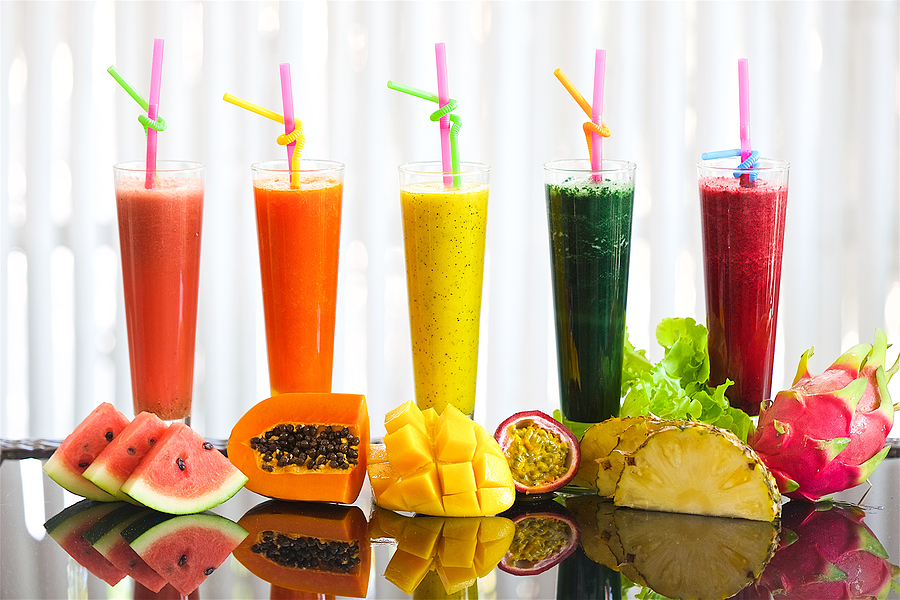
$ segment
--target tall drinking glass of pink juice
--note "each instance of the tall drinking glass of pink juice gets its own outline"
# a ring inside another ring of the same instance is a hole
[[[158,161],[155,187],[145,188],[145,168],[143,162],[122,163],[114,167],[115,183],[134,409],[135,414],[145,411],[153,412],[166,421],[180,420],[189,423],[191,410],[205,166],[197,162]]]
[[[761,158],[755,169],[737,170],[738,158],[703,161],[698,164],[706,290],[707,326],[709,331],[710,385],[719,385],[730,379],[734,384],[725,391],[730,404],[752,415],[758,415],[761,402],[770,397],[788,189],[789,162]]]

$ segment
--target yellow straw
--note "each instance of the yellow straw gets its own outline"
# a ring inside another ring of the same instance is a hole
[[[592,109],[590,105],[578,91],[562,71],[559,68],[554,71],[554,74],[587,115],[590,120],[592,117]]]
[[[281,145],[286,145],[293,142],[296,142],[292,156],[290,168],[295,173],[300,171],[299,166],[300,157],[305,140],[303,133],[303,126],[301,121],[295,118],[295,125],[294,130],[289,134],[282,134],[278,136],[277,143]],[[223,97],[224,100],[235,105],[282,124],[284,124],[284,119],[283,115],[259,106],[242,99],[226,93]],[[299,187],[299,182],[293,177],[291,187]]]

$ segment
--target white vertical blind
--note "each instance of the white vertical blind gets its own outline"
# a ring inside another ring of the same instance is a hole
[[[493,165],[476,418],[490,428],[513,411],[529,408],[553,409],[558,401],[549,283],[549,263],[541,164],[553,159],[584,156],[583,114],[551,74],[559,66],[589,98],[595,47],[608,51],[604,118],[614,135],[604,142],[605,155],[638,163],[628,323],[633,342],[658,357],[653,328],[663,316],[705,317],[695,166],[701,152],[737,146],[737,58],[750,58],[753,147],[792,164],[774,387],[788,386],[801,351],[815,343],[814,370],[823,368],[849,344],[871,340],[875,327],[885,327],[892,342],[900,341],[900,210],[898,204],[899,9],[897,2],[549,2],[286,2],[98,2],[0,2],[0,379],[2,438],[61,437],[98,402],[110,400],[130,415],[131,399],[111,165],[144,156],[138,107],[104,71],[112,64],[139,90],[147,94],[153,37],[166,38],[161,110],[170,128],[159,136],[161,158],[198,160],[208,164],[193,425],[209,437],[226,437],[240,414],[268,393],[249,164],[283,156],[278,125],[221,101],[225,91],[281,112],[278,63],[291,62],[296,110],[308,136],[304,157],[338,159],[346,164],[334,390],[366,393],[377,436],[380,415],[413,395],[396,166],[404,162],[439,158],[437,125],[428,120],[433,105],[386,89],[387,79],[436,91],[433,43],[446,41],[451,95],[460,101],[462,158]]]

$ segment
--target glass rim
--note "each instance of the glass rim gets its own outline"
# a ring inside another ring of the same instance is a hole
[[[442,161],[435,160],[433,161],[419,161],[404,163],[397,168],[399,172],[422,176],[427,176],[444,175],[448,176],[457,175],[477,175],[490,173],[491,168],[489,164],[472,161],[460,161],[460,172],[444,171]]]
[[[701,159],[697,164],[697,168],[707,169],[713,172],[721,171],[731,173],[735,172],[742,173],[763,173],[770,172],[788,171],[790,167],[790,163],[784,160],[767,158],[760,158],[756,165],[751,168],[740,169],[738,166],[742,162],[739,157],[729,157],[725,158],[720,158],[704,160]]]
[[[169,173],[198,171],[206,169],[206,165],[196,161],[174,160],[158,160],[156,168],[157,173]],[[113,165],[114,170],[125,172],[146,173],[146,161],[140,160],[123,162]]]
[[[297,172],[313,173],[340,172],[345,169],[345,164],[338,161],[326,159],[310,159],[300,158],[300,168]],[[254,163],[250,166],[252,171],[262,171],[276,173],[288,173],[295,172],[289,167],[287,159],[273,159]],[[304,168],[304,166],[308,167],[313,164],[321,166],[314,168]]]
[[[636,171],[637,164],[629,161],[615,159],[603,159],[603,168],[596,170],[591,168],[590,160],[585,158],[578,159],[559,159],[548,162],[543,165],[544,170],[563,173],[582,174],[616,173]]]

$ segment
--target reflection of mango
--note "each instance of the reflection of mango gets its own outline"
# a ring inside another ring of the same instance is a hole
[[[368,454],[368,476],[378,505],[386,509],[438,516],[470,517],[497,514],[512,506],[515,499],[515,490],[509,466],[497,443],[489,433],[450,405],[439,418],[433,409],[422,411],[411,400],[385,415],[386,434],[383,445],[371,445]]]
[[[478,577],[484,577],[498,564],[509,548],[515,532],[515,526],[509,519],[498,517],[447,518],[422,516],[407,517],[377,507],[370,524],[370,535],[375,539],[386,540],[392,538],[397,541],[398,546],[384,573],[385,578],[408,594],[412,594],[426,577],[431,569],[435,570],[447,594],[453,594],[472,586]]]

